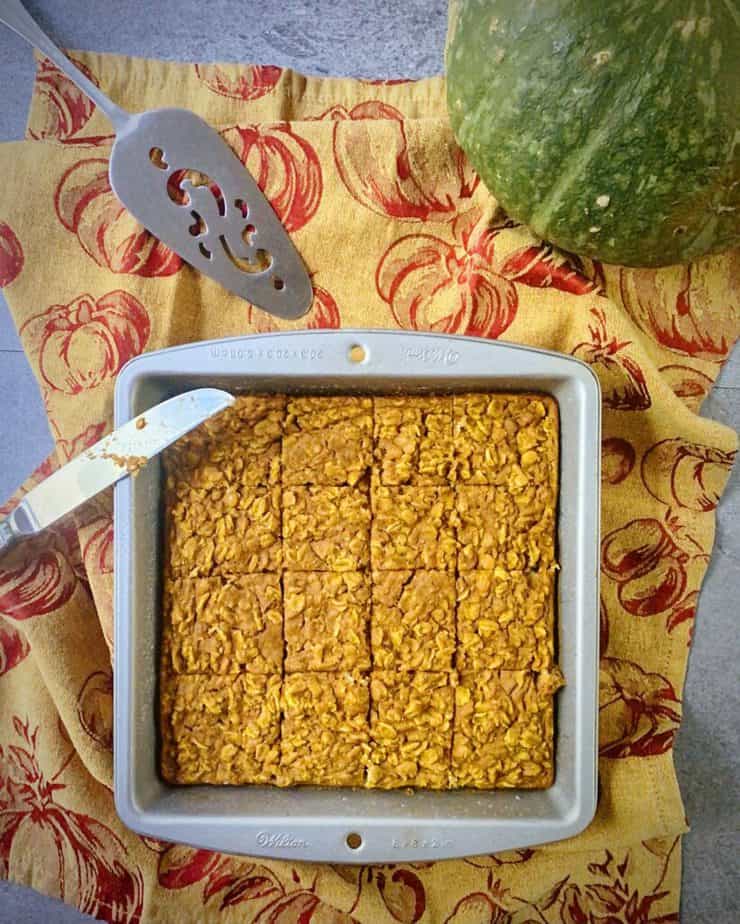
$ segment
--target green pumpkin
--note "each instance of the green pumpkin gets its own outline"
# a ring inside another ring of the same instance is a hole
[[[480,177],[511,217],[527,224],[539,236],[567,250],[604,261],[636,266],[654,266],[684,262],[740,244],[740,6],[728,0],[460,0],[452,5],[447,51],[448,106],[453,130]]]

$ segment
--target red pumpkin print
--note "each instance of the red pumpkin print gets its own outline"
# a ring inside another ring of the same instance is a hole
[[[609,640],[609,620],[608,613],[603,596],[600,596],[599,623],[599,651],[600,657],[604,656],[608,648]]]
[[[572,255],[567,255],[542,242],[532,243],[529,233],[519,225],[508,220],[498,231],[496,235],[494,268],[504,277],[523,285],[539,288],[551,288],[574,295],[592,294],[598,290],[598,284],[586,276],[578,258]]]
[[[22,661],[30,653],[30,647],[24,634],[13,626],[0,619],[0,677],[8,672]]]
[[[604,573],[618,583],[618,599],[625,610],[635,616],[650,616],[666,611],[680,600],[687,584],[686,565],[689,556],[677,546],[663,523],[653,518],[635,519],[624,526],[609,533],[602,542],[601,568]]]
[[[673,266],[657,269],[619,269],[619,291],[623,304],[636,323],[662,345],[675,352],[705,360],[721,362],[728,354],[737,336],[740,319],[740,302],[737,297],[740,280],[740,251],[731,251],[684,266]]]
[[[73,438],[68,440],[63,438],[57,439],[57,447],[65,461],[69,461],[101,439],[107,428],[107,424],[103,422],[95,423],[87,426],[84,431]]]
[[[620,342],[608,334],[605,315],[602,309],[596,308],[590,311],[596,322],[589,327],[590,339],[578,344],[572,351],[572,355],[591,365],[599,378],[602,390],[602,399],[604,406],[616,410],[645,410],[651,406],[651,399],[642,369],[636,361],[625,352],[631,341]]]
[[[90,583],[98,615],[105,640],[111,650],[113,643],[113,524],[110,515],[104,515],[80,528],[79,534],[82,545],[82,557],[85,573]]]
[[[522,848],[508,851],[502,851],[496,854],[484,855],[463,858],[463,862],[474,867],[482,869],[492,869],[504,865],[517,865],[528,861],[535,854],[535,850],[530,848]]]
[[[636,458],[636,454],[632,445],[625,439],[617,437],[610,437],[602,440],[601,449],[601,480],[603,484],[612,485],[618,484],[625,480],[633,470]]]
[[[634,662],[605,657],[601,661],[599,704],[600,714],[599,729],[601,757],[620,758],[661,754],[670,749],[680,722],[680,702],[671,683],[660,674],[647,672]]]
[[[601,566],[604,573],[617,582],[623,582],[646,575],[655,568],[662,559],[669,557],[680,558],[682,554],[662,522],[653,518],[638,518],[606,535],[602,542]]]
[[[248,310],[248,320],[256,332],[266,333],[282,329],[338,329],[341,325],[340,311],[336,302],[331,294],[325,289],[314,283],[313,287],[314,297],[312,305],[307,315],[292,323],[284,322],[278,327],[273,316],[251,304]]]
[[[388,104],[373,100],[357,104],[349,110],[341,106],[334,106],[321,116],[335,121],[333,141],[334,160],[341,179],[351,196],[365,207],[383,216],[403,221],[450,221],[470,207],[479,179],[451,134],[442,141],[445,147],[441,158],[433,160],[409,145],[403,113]],[[373,123],[379,120],[387,124],[383,131],[389,133],[381,146],[373,136]]]
[[[323,186],[321,168],[318,156],[313,147],[286,123],[263,126],[258,125],[238,126],[225,130],[222,135],[254,178],[269,201],[276,214],[288,232],[294,232],[301,228],[313,217],[320,203]]]
[[[495,232],[477,224],[472,216],[461,216],[452,226],[452,242],[427,234],[407,235],[397,240],[387,249],[377,267],[376,286],[381,297],[390,307],[394,318],[400,327],[413,330],[428,330],[496,338],[506,331],[516,316],[518,297],[514,284],[491,269]]]
[[[668,385],[677,397],[681,398],[690,409],[698,413],[702,403],[714,384],[712,379],[698,370],[688,366],[677,364],[662,365],[659,369]]]
[[[12,722],[22,744],[0,748],[0,876],[24,881],[41,891],[76,907],[83,913],[114,924],[138,924],[141,918],[143,903],[143,880],[140,870],[132,864],[124,844],[109,828],[90,816],[66,808],[57,801],[57,793],[67,787],[58,781],[59,771],[49,778],[40,766],[37,754],[38,728],[31,732],[28,723],[15,716]]]
[[[359,78],[360,82],[368,85],[379,86],[389,86],[407,84],[416,82],[416,79],[408,78],[373,79],[367,78]]]
[[[111,189],[108,177],[108,160],[104,158],[87,158],[76,163],[63,174],[56,189],[54,202],[57,216],[64,227],[76,236],[84,251],[99,265],[119,274],[128,274],[149,277],[169,276],[177,272],[182,264],[181,258],[141,226],[120,202]]]
[[[735,452],[726,452],[678,438],[659,441],[644,454],[641,466],[642,480],[649,493],[658,500],[667,505],[677,504],[683,508],[699,512],[711,511],[716,507],[730,473],[735,456]]]
[[[54,534],[50,532],[37,542],[25,544],[24,549],[7,556],[0,565],[0,615],[13,619],[22,620],[51,613],[69,601],[77,584],[77,574]],[[41,549],[36,551],[40,543]]]
[[[425,890],[419,877],[411,870],[404,867],[400,867],[387,872],[381,871],[376,872],[376,884],[382,900],[395,921],[405,924],[416,924],[424,914],[426,906]]]
[[[484,892],[474,892],[465,896],[457,902],[452,911],[444,920],[444,924],[513,924],[514,918],[512,914],[502,907]]]
[[[113,738],[113,678],[110,670],[103,670],[94,672],[88,676],[78,696],[76,710],[80,725],[95,743],[99,747],[105,750],[112,750]]]
[[[29,136],[33,139],[95,143],[101,140],[99,137],[82,139],[77,136],[87,123],[95,110],[95,104],[47,58],[43,58],[38,62],[34,93],[38,104],[34,113],[38,128],[29,128]],[[71,56],[70,61],[97,87],[98,82],[87,66]]]
[[[699,599],[699,591],[691,591],[675,606],[673,610],[668,616],[666,620],[666,628],[669,633],[683,623],[690,622],[687,644],[691,644],[691,635]]]
[[[6,287],[15,280],[22,270],[24,263],[24,255],[19,241],[12,229],[7,223],[0,221],[0,288]]]
[[[233,75],[234,67],[216,64],[195,64],[195,70],[198,77],[208,89],[219,95],[244,101],[255,100],[273,91],[282,73],[282,68],[270,65],[240,65],[237,74]]]
[[[95,300],[89,295],[83,295],[66,305],[54,305],[42,313],[28,320],[21,329],[20,333],[29,351],[37,354],[42,378],[48,389],[68,395],[74,395],[112,379],[127,361],[144,349],[150,335],[150,321],[146,310],[134,296],[122,290],[114,290]]]

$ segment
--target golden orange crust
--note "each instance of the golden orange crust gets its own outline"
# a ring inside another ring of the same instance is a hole
[[[422,486],[387,487],[373,484],[372,491],[373,517],[371,539],[373,569],[377,571],[419,569],[454,571],[456,562],[456,542],[453,525],[454,495],[452,487]]]
[[[285,568],[292,571],[356,571],[368,567],[370,555],[369,543],[370,507],[367,492],[361,487],[338,486],[334,487],[285,487],[282,495]]]
[[[374,398],[374,427],[376,472],[380,484],[390,486],[407,484],[430,485],[444,485],[448,483],[453,459],[452,424],[452,397],[426,396],[420,397],[394,396]]]

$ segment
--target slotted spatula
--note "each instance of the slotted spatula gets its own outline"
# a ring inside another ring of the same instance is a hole
[[[54,62],[95,104],[111,121],[117,133],[109,164],[110,183],[117,197],[140,223],[194,267],[222,284],[225,288],[278,317],[292,320],[306,313],[312,301],[311,280],[295,247],[259,187],[218,133],[194,113],[183,109],[161,109],[132,114],[118,107],[69,61],[34,21],[19,0],[0,0],[0,20]]]

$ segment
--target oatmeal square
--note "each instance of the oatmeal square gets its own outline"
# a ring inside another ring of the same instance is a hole
[[[279,766],[280,744],[280,677],[243,673],[232,675],[165,675],[161,679],[162,772],[167,782],[185,784],[208,783],[237,785],[275,781]]]
[[[355,485],[368,474],[372,463],[372,434],[373,430],[372,399],[346,396],[294,397],[288,399],[283,448],[283,479],[285,485]]]
[[[367,573],[352,571],[330,573],[306,572],[286,572],[284,576],[286,657],[285,668],[287,672],[324,671],[341,671],[370,668],[370,657],[368,640],[370,613],[370,585]]]
[[[558,669],[551,672],[507,671],[486,670],[462,675],[455,691],[455,716],[452,752],[452,776],[456,786],[482,789],[497,788],[548,788],[554,780],[554,740],[553,695],[563,682]]]
[[[283,525],[285,568],[290,571],[358,571],[369,565],[370,504],[367,492],[361,487],[340,486],[336,487],[299,486],[283,489]]]
[[[443,485],[448,483],[452,461],[452,398],[441,396],[396,396],[374,398],[374,420],[375,456],[379,481],[382,485],[393,486],[408,484],[429,485]]]
[[[174,577],[203,577],[216,576],[229,577],[247,573],[280,571],[282,560],[280,510],[280,488],[247,485],[236,487],[216,480],[207,486],[199,488],[168,484],[166,493],[167,553],[170,575]]]
[[[454,690],[450,674],[439,672],[417,672],[373,671],[371,678],[370,739],[370,757],[367,773],[367,786],[376,788],[423,787],[434,789],[448,788],[449,782]]]
[[[456,542],[452,523],[454,494],[451,487],[410,486],[392,487],[374,485],[372,491],[373,515],[371,540],[373,569],[378,570],[407,570],[411,569],[454,570],[456,562]]]
[[[455,575],[445,571],[376,571],[373,576],[373,601],[371,639],[374,668],[404,670],[451,671],[455,644]]]
[[[501,568],[518,571],[550,568],[555,562],[555,513],[554,500],[547,486],[533,486],[515,496],[502,488],[474,485],[459,485],[456,491],[454,520],[458,545],[458,570],[463,571]]]
[[[468,394],[454,396],[454,436],[456,477],[461,483],[490,485],[508,488],[509,492],[516,493],[532,485],[548,485],[554,493],[557,474],[558,407],[554,398],[544,395],[490,394]]]
[[[282,594],[279,574],[248,574],[229,580],[210,578],[167,580],[165,584],[165,630],[168,634],[172,668],[175,673],[188,674],[204,673],[231,674],[246,671],[261,674],[280,674],[282,667],[283,634],[282,629]]]
[[[462,671],[475,671],[490,668],[509,670],[541,670],[552,668],[554,653],[554,575],[552,571],[528,572],[512,572],[499,568],[492,571],[475,571],[461,572],[457,582],[457,624],[458,642],[456,667]]]
[[[305,672],[285,675],[283,686],[283,698],[281,781],[283,785],[307,784],[331,786],[358,786],[363,784],[368,747],[368,678],[358,672]]]

